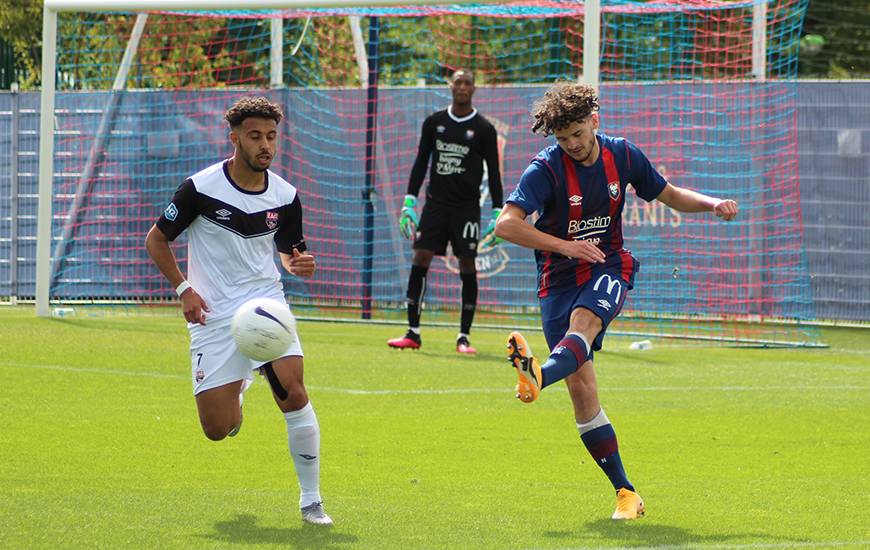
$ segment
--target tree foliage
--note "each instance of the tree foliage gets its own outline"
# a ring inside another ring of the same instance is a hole
[[[414,86],[421,80],[440,83],[451,70],[461,66],[475,71],[481,84],[549,82],[556,78],[574,78],[582,68],[582,19],[516,19],[463,15],[444,17],[380,17],[379,76],[381,84]],[[133,88],[170,88],[244,86],[267,87],[269,83],[269,20],[151,14],[127,83]],[[870,76],[870,0],[809,1],[799,58],[799,76],[838,78]],[[106,89],[112,84],[135,20],[135,15],[96,13],[60,13],[58,20],[58,89]],[[314,17],[306,27],[306,19],[289,19],[284,22],[285,49],[284,80],[288,86],[361,86],[350,28],[346,17]],[[681,56],[680,43],[670,39],[681,18],[656,15],[642,19],[612,15],[605,20],[611,48],[602,59],[602,73],[630,79],[680,78],[670,72],[674,64],[666,56]],[[12,46],[15,66],[23,68],[22,90],[40,86],[42,0],[0,0],[0,40]],[[734,52],[746,45],[722,43],[720,50]],[[363,41],[367,40],[369,20],[362,17]],[[704,74],[703,77],[724,77],[728,74]],[[293,54],[288,53],[298,41],[300,48]],[[632,56],[632,64],[622,63],[625,56]]]
[[[841,0],[833,1],[811,0],[806,15],[799,61],[799,74],[804,77],[833,78],[854,78],[870,76],[870,0]]]
[[[24,90],[38,85],[40,80],[42,23],[42,2],[38,0],[0,0],[0,38],[12,47],[15,57],[14,64],[24,69],[23,80],[19,83]]]
[[[155,14],[149,16],[127,82],[128,87],[145,88],[212,88],[259,79],[261,72],[255,60],[256,49],[239,48],[232,21],[221,18],[185,17]],[[136,19],[136,15],[92,13],[88,14],[65,14],[59,19],[58,76],[60,89],[106,89],[112,85]]]

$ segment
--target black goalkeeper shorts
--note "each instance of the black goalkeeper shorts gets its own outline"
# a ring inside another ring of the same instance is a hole
[[[480,237],[480,206],[477,202],[466,205],[448,205],[427,201],[422,212],[415,242],[413,248],[434,251],[436,255],[445,255],[448,241],[451,245],[453,253],[456,257],[476,257],[478,241]]]

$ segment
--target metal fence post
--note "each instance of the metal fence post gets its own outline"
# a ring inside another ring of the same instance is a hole
[[[18,264],[19,252],[18,233],[19,181],[19,122],[20,112],[18,86],[16,82],[10,86],[11,94],[11,132],[10,139],[11,148],[10,155],[10,208],[10,303],[16,306],[18,294]]]

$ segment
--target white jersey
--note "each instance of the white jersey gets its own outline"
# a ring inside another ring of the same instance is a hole
[[[306,250],[302,229],[301,205],[295,187],[271,171],[265,171],[266,188],[262,191],[254,192],[243,190],[230,177],[225,160],[211,166],[188,178],[178,189],[156,224],[170,241],[187,229],[188,238],[188,280],[210,309],[206,319],[209,324],[229,320],[240,305],[252,298],[283,296],[280,274],[275,261],[275,250],[291,255],[294,248],[301,252]]]

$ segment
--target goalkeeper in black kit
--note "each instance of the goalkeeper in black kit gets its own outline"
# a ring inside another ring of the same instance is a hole
[[[453,102],[446,109],[435,112],[424,120],[417,156],[412,169],[399,221],[401,232],[405,238],[412,239],[414,251],[407,291],[408,329],[405,336],[387,341],[390,348],[417,349],[421,346],[420,321],[421,309],[426,289],[426,276],[433,257],[446,255],[448,241],[458,261],[461,281],[461,323],[456,342],[457,353],[473,354],[477,351],[470,345],[469,336],[476,308],[478,289],[475,261],[479,242],[485,241],[494,246],[501,242],[494,234],[495,222],[501,211],[503,192],[499,164],[496,128],[471,105],[475,87],[474,75],[469,71],[459,69],[449,78]],[[484,175],[485,161],[493,212],[481,234],[480,186]],[[432,157],[424,208],[418,221],[416,209],[417,197]]]

